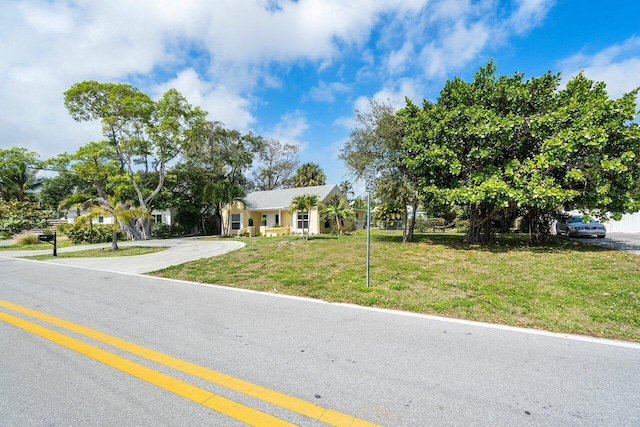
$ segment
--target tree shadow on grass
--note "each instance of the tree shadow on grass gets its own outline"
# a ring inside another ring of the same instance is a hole
[[[487,245],[482,245],[470,244],[462,242],[463,236],[459,234],[431,233],[415,233],[413,242],[409,242],[404,244],[420,243],[424,243],[443,246],[453,249],[460,250],[470,250],[483,251],[495,253],[503,253],[517,251],[536,253],[557,253],[570,251],[575,252],[605,252],[615,250],[610,248],[592,245],[586,242],[576,241],[560,236],[553,236],[549,244],[542,246],[530,245],[528,235],[524,234],[504,234],[498,235],[495,242]],[[390,242],[402,244],[402,234],[376,234],[372,236],[372,241],[383,242]]]

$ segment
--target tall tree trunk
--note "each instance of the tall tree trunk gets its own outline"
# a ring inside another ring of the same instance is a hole
[[[204,236],[205,235],[207,235],[206,231],[205,222],[205,218],[204,214],[201,214],[201,223]]]
[[[116,251],[119,250],[117,242],[118,232],[117,230],[112,230],[112,236],[111,249],[112,251]]]
[[[138,218],[136,221],[136,225],[137,227],[140,231],[140,240],[148,240],[152,238],[151,231],[151,222],[149,218]]]
[[[483,245],[491,243],[494,239],[493,230],[491,219],[496,212],[495,208],[491,213],[485,208],[471,208],[468,213],[469,219],[469,226],[466,234],[463,239],[463,243],[474,244],[479,244]]]
[[[403,200],[404,215],[403,216],[403,243],[406,243],[408,240],[407,230],[408,218],[408,211],[407,206],[405,201]]]
[[[415,227],[416,222],[417,212],[419,201],[418,195],[417,194],[413,196],[412,203],[412,214],[410,223],[408,231],[408,235],[407,240],[409,241],[413,241],[414,237],[414,233]]]
[[[551,238],[551,224],[553,220],[553,212],[548,212],[542,209],[534,208],[529,209],[529,243],[533,245],[543,245],[549,242]]]

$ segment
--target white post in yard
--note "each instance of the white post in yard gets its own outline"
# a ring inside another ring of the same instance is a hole
[[[371,194],[375,189],[375,170],[371,167],[366,167],[364,173],[365,182],[365,186],[367,193],[367,242],[366,265],[366,286],[369,287],[370,285],[370,233],[371,215],[370,202]]]

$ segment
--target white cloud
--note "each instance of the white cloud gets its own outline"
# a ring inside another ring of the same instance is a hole
[[[396,19],[387,25],[384,39],[386,44],[390,44],[384,63],[389,76],[402,75],[418,67],[424,71],[424,78],[431,79],[442,77],[453,71],[461,68],[471,62],[487,49],[499,46],[514,35],[521,35],[542,23],[555,0],[517,0],[511,4],[489,0],[441,0],[432,2],[411,14],[397,14]]]
[[[318,86],[313,87],[310,91],[309,96],[312,100],[319,102],[324,102],[331,103],[335,101],[337,94],[342,94],[350,92],[350,88],[348,85],[338,82],[333,82],[329,83],[321,81]]]
[[[393,75],[405,72],[411,62],[411,59],[414,54],[414,47],[413,43],[407,40],[403,44],[401,48],[390,52],[386,60],[386,66],[389,74]]]
[[[209,113],[209,120],[222,122],[226,127],[246,132],[255,121],[255,119],[250,112],[251,108],[251,101],[241,96],[222,85],[215,85],[210,82],[202,80],[193,69],[189,68],[180,72],[177,77],[160,85],[155,88],[156,96],[158,98],[169,89],[176,88],[192,105],[199,106]]]
[[[271,126],[256,121],[256,107],[263,102],[254,93],[265,88],[286,88],[286,71],[301,64],[314,64],[316,72],[328,72],[343,60],[357,57],[358,66],[367,65],[356,76],[356,84],[369,84],[375,97],[399,107],[404,106],[404,95],[420,100],[423,81],[466,65],[489,45],[498,32],[493,0],[350,0],[245,0],[238,2],[219,0],[118,0],[89,2],[82,0],[0,0],[0,91],[3,95],[0,111],[0,136],[3,146],[18,145],[40,150],[44,157],[75,149],[81,144],[101,138],[98,123],[73,123],[63,106],[63,92],[75,83],[84,80],[115,81],[140,81],[156,97],[171,87],[176,87],[192,103],[210,112],[210,118],[242,131]],[[279,123],[271,128],[268,136],[305,146],[302,137],[309,127],[305,113],[292,106],[293,112],[282,117]],[[544,16],[550,2],[541,0],[520,0],[514,10],[506,31],[515,32],[514,22],[527,22],[529,26],[537,25]],[[330,102],[356,89],[344,83],[352,76],[330,76],[309,92],[310,98],[322,102]],[[386,44],[387,55],[368,43],[375,33],[380,44]],[[424,76],[407,78],[417,67],[424,69]],[[203,59],[194,65],[193,51],[201,52]]]
[[[539,25],[543,21],[551,7],[555,4],[556,0],[518,0],[518,7],[512,15],[506,25],[516,34],[522,34]]]
[[[606,82],[607,86],[607,91],[612,98],[616,98],[640,86],[640,37],[632,37],[619,44],[616,44],[591,55],[579,53],[563,60],[560,64],[565,81],[576,75],[580,70],[584,71],[585,76],[593,80]]]
[[[269,138],[273,138],[278,140],[284,144],[290,144],[298,146],[301,152],[303,152],[308,144],[302,140],[304,133],[308,130],[309,125],[303,112],[297,110],[286,113],[280,119],[280,120],[273,128],[266,130],[265,135]]]
[[[444,76],[448,71],[462,67],[477,56],[486,46],[491,36],[490,28],[486,26],[483,22],[479,22],[469,25],[459,20],[455,25],[446,32],[435,42],[431,43],[424,47],[420,53],[420,60],[427,76],[432,77]]]

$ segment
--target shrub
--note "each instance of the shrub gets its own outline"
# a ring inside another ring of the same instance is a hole
[[[41,243],[38,238],[38,235],[32,232],[28,231],[23,232],[15,235],[13,239],[14,244],[21,245],[33,245]]]
[[[422,217],[418,217],[416,220],[414,231],[420,233],[426,233],[430,231],[428,223],[426,219]]]
[[[112,229],[111,225],[99,224],[91,224],[80,222],[76,222],[65,232],[73,244],[78,244],[83,242],[88,243],[107,243],[112,241]],[[118,240],[124,239],[124,235],[120,232],[118,234]]]
[[[48,226],[50,217],[52,216],[50,212],[39,209],[35,203],[12,200],[7,202],[0,200],[0,230],[11,234],[15,234],[27,229],[38,228],[43,228]]]
[[[164,223],[156,222],[152,223],[151,230],[152,237],[163,239],[173,237],[177,237],[183,234],[183,230],[181,226],[177,225],[169,225]]]
[[[456,230],[457,232],[466,233],[468,230],[469,225],[469,221],[467,220],[457,220],[456,223]]]
[[[73,228],[73,224],[67,223],[63,224],[58,224],[56,227],[56,231],[59,233],[63,234],[68,235],[69,230]]]

